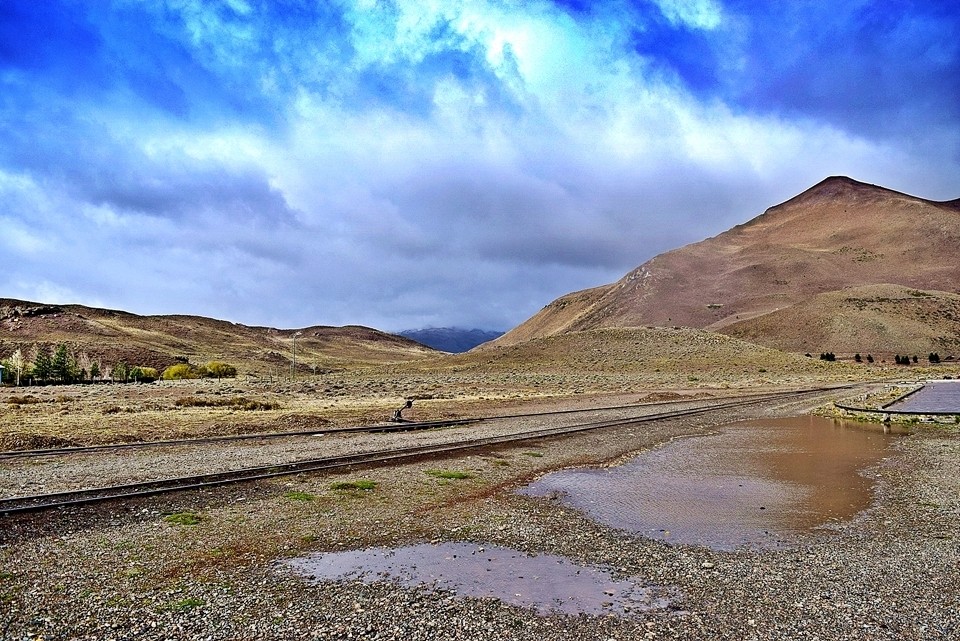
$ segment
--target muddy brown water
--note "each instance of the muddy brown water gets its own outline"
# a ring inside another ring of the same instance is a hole
[[[461,596],[492,597],[516,606],[532,608],[541,614],[560,613],[614,614],[623,617],[636,613],[667,608],[675,596],[673,591],[647,586],[635,578],[618,580],[601,568],[579,565],[556,555],[528,555],[516,550],[495,546],[451,542],[439,544],[421,544],[392,549],[380,548],[313,554],[286,562],[298,573],[314,580],[334,580],[389,581],[408,587],[424,586],[435,589],[452,590]]]
[[[551,498],[582,511],[601,523],[667,542],[700,545],[723,551],[743,547],[768,548],[794,544],[801,536],[847,519],[868,507],[872,499],[873,482],[866,472],[887,456],[896,432],[887,427],[805,416],[792,418],[748,421],[722,426],[716,434],[675,440],[657,449],[645,452],[623,465],[604,469],[575,469],[549,474],[520,491],[524,494]]]

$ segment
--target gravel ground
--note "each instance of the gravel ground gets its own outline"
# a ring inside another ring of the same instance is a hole
[[[455,443],[463,440],[513,434],[546,427],[557,427],[587,422],[645,416],[660,412],[702,407],[702,400],[682,403],[654,404],[605,410],[583,411],[557,415],[485,421],[464,426],[414,432],[347,434],[339,433],[278,439],[258,439],[190,445],[176,445],[147,448],[128,448],[67,455],[37,456],[0,459],[0,497],[9,498],[42,493],[66,491],[151,480],[160,477],[212,473],[247,467],[374,451],[395,447]]]
[[[31,639],[585,639],[955,639],[960,637],[960,478],[960,435],[954,427],[924,428],[898,442],[895,454],[871,471],[878,488],[873,506],[849,522],[798,541],[791,549],[721,553],[694,546],[672,546],[603,527],[551,501],[516,495],[515,489],[547,471],[573,465],[610,463],[683,434],[706,432],[730,420],[796,412],[802,408],[795,404],[762,407],[624,428],[388,468],[362,469],[346,475],[311,475],[96,508],[4,519],[0,536],[0,639]],[[280,562],[305,553],[424,542],[466,541],[562,555],[576,562],[604,567],[620,578],[636,575],[681,595],[671,608],[629,617],[544,615],[489,599],[459,598],[449,592],[400,588],[388,583],[306,582]],[[372,492],[331,490],[332,481],[359,478],[378,481]],[[470,472],[471,479],[441,480],[423,473],[437,467]],[[188,511],[197,517],[194,525],[177,524],[163,516]]]

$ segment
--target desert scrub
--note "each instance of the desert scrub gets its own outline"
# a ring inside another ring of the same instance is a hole
[[[284,493],[284,497],[291,500],[307,502],[312,501],[316,499],[316,495],[303,491],[289,491]]]
[[[342,491],[347,490],[358,490],[369,491],[375,489],[377,485],[377,482],[366,479],[360,479],[353,481],[348,481],[336,482],[330,485],[330,489]]]
[[[15,405],[26,405],[35,404],[44,402],[36,396],[29,394],[22,396],[11,396],[7,401],[8,404]]]
[[[467,472],[452,470],[429,469],[424,472],[430,476],[441,479],[467,479],[473,476]]]
[[[233,409],[256,411],[261,411],[279,409],[279,404],[267,401],[252,400],[242,396],[238,396],[229,398],[214,398],[208,399],[192,396],[179,398],[175,401],[175,405],[180,408],[193,407],[223,407]]]
[[[201,516],[192,512],[179,512],[167,515],[163,517],[164,521],[172,524],[186,526],[198,525],[202,520]]]

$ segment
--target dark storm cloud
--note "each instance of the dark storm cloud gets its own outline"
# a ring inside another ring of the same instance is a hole
[[[866,2],[852,11],[827,13],[826,9],[804,9],[814,15],[805,15],[798,10],[772,14],[749,61],[748,73],[755,81],[745,88],[744,97],[750,104],[817,116],[851,130],[878,137],[922,135],[933,127],[954,127],[960,114],[960,40],[960,8],[952,3],[893,2]],[[786,42],[777,33],[791,33]],[[771,55],[779,48],[780,55]]]

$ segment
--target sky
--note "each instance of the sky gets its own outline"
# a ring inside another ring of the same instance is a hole
[[[509,330],[561,294],[610,282],[659,253],[715,235],[835,174],[937,200],[960,198],[960,3],[923,1],[549,0],[0,0],[0,297],[114,308],[142,314],[184,313],[272,327],[360,324],[393,332],[436,325]]]

